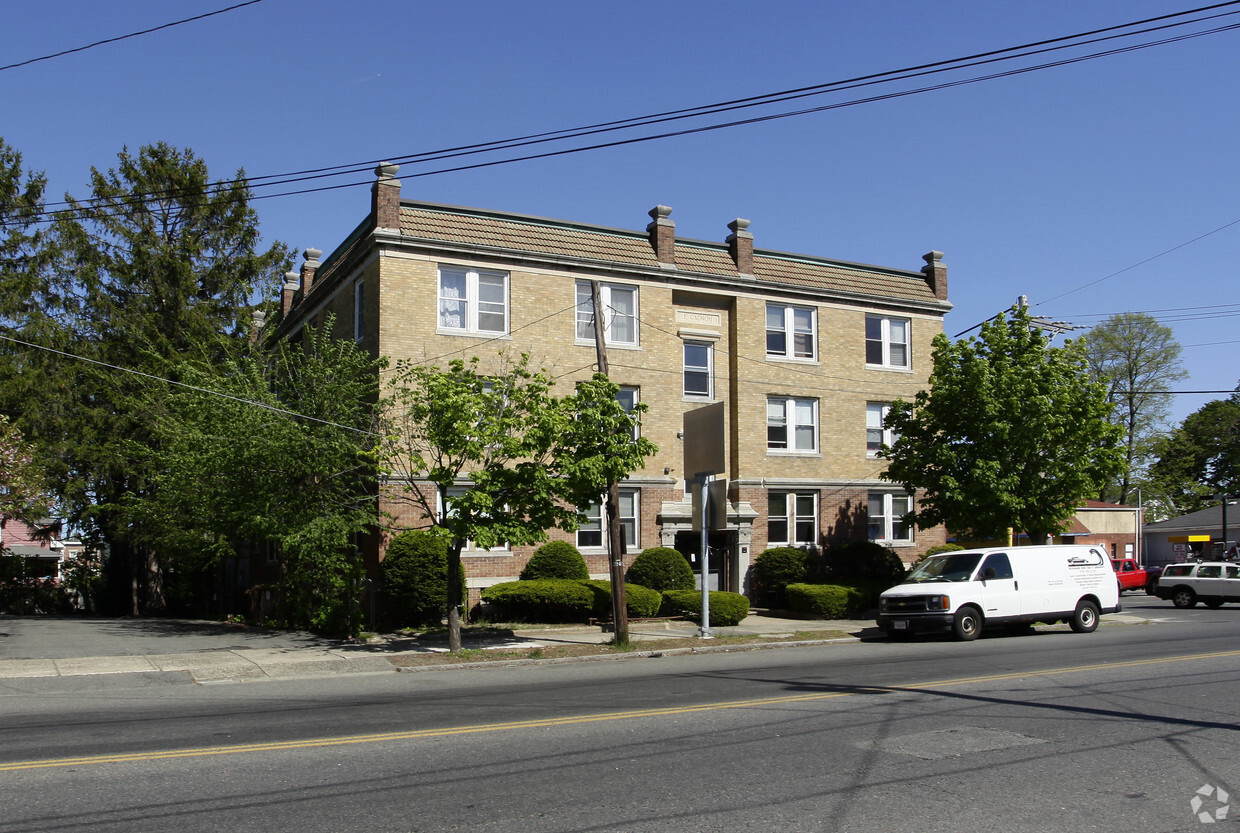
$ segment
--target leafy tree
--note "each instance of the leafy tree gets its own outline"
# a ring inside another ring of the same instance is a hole
[[[0,323],[16,323],[37,312],[35,287],[48,256],[44,232],[40,230],[39,221],[43,218],[46,177],[42,172],[23,171],[21,155],[0,138]]]
[[[1229,398],[1210,402],[1187,417],[1158,448],[1158,459],[1151,467],[1149,479],[1143,484],[1149,489],[1154,516],[1169,517],[1198,510],[1213,502],[1210,497],[1220,494],[1235,495],[1240,488],[1240,389]]]
[[[21,433],[6,416],[0,415],[0,529],[8,518],[17,518],[29,520],[49,510],[53,497],[46,488],[46,474],[36,458],[34,448],[25,441]]]
[[[460,612],[455,585],[461,551],[468,540],[485,549],[502,544],[525,545],[544,541],[550,527],[573,531],[581,524],[578,509],[597,501],[608,483],[619,480],[638,468],[656,448],[645,438],[633,439],[637,416],[626,413],[616,398],[619,387],[600,374],[579,385],[572,396],[553,397],[548,375],[530,368],[528,355],[514,362],[501,353],[493,373],[482,373],[478,360],[454,360],[444,367],[401,362],[393,375],[387,437],[382,457],[389,479],[402,489],[392,496],[411,505],[431,529],[448,541],[448,617],[450,650],[460,651]]]
[[[261,249],[256,216],[241,171],[231,183],[213,184],[202,159],[162,143],[119,153],[117,167],[105,173],[92,168],[90,198],[80,201],[68,195],[70,210],[54,224],[45,268],[24,271],[32,314],[16,321],[18,338],[61,353],[17,348],[6,350],[0,393],[7,408],[21,408],[20,426],[53,466],[61,499],[72,521],[105,546],[113,602],[131,614],[161,607],[164,566],[158,561],[154,544],[161,534],[151,517],[135,514],[134,507],[151,495],[158,470],[156,421],[165,408],[168,387],[161,381],[186,362],[223,363],[245,346],[252,298],[270,297],[290,259],[284,246]]]
[[[200,570],[251,541],[273,547],[281,572],[282,593],[289,622],[325,630],[355,632],[360,624],[351,607],[362,572],[357,537],[375,531],[378,520],[376,391],[378,374],[384,363],[370,358],[352,340],[332,340],[333,321],[330,316],[321,328],[307,326],[300,341],[281,340],[268,350],[259,345],[231,361],[207,367],[181,366],[178,374],[193,387],[179,387],[167,396],[159,419],[151,494],[130,498],[131,515],[150,530],[160,553],[187,568]]]
[[[885,425],[897,434],[896,442],[881,453],[891,462],[883,477],[912,490],[924,490],[912,518],[922,529],[944,523],[955,532],[981,538],[997,537],[1010,528],[1023,530],[1037,543],[1062,528],[1085,497],[1095,494],[1123,465],[1119,429],[1108,421],[1110,408],[1101,385],[1090,380],[1080,341],[1054,349],[1043,332],[1034,328],[1024,307],[1014,307],[1009,314],[983,325],[980,336],[953,343],[941,334],[935,340],[929,390],[920,391],[913,401],[894,402]]]
[[[1099,495],[1100,499],[1126,503],[1133,488],[1133,478],[1141,475],[1152,460],[1156,439],[1165,434],[1165,425],[1171,400],[1170,384],[1187,376],[1180,360],[1181,348],[1170,328],[1160,324],[1151,316],[1141,313],[1123,313],[1112,316],[1085,336],[1085,355],[1091,378],[1106,387],[1107,401],[1114,406],[1110,420],[1123,430],[1123,445],[1126,464],[1115,478],[1109,481]]]

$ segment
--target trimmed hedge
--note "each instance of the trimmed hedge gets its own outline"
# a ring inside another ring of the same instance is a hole
[[[749,599],[743,595],[724,591],[709,591],[711,625],[726,626],[738,624],[749,615]],[[697,622],[701,622],[701,592],[697,590],[675,590],[663,592],[664,610]]]
[[[627,572],[627,580],[641,586],[660,592],[671,590],[693,590],[695,583],[693,571],[684,555],[675,549],[664,547],[653,547],[645,550],[637,556]]]
[[[663,602],[662,594],[655,590],[638,584],[625,581],[625,596],[628,615],[635,618],[649,618],[657,615]],[[611,582],[606,580],[591,580],[585,583],[596,589],[596,601],[594,613],[597,618],[611,618],[612,612]]]
[[[786,589],[790,609],[797,612],[811,614],[829,619],[856,618],[866,617],[870,610],[870,593],[857,588],[838,585],[815,585],[799,583],[788,585]]]
[[[611,583],[604,580],[539,579],[500,583],[481,590],[481,601],[494,607],[501,618],[511,621],[546,622],[585,621],[591,618],[609,618],[612,612]],[[660,593],[639,585],[626,583],[626,605],[629,615],[638,618],[646,618],[656,615],[663,600]]]
[[[519,580],[526,581],[549,579],[564,579],[589,580],[589,574],[585,559],[573,544],[563,541],[553,541],[540,546],[532,555],[520,574]]]
[[[890,587],[902,581],[908,569],[892,550],[870,541],[854,541],[830,549],[826,554],[827,579],[836,583],[855,585],[866,583],[881,584]]]
[[[405,531],[391,540],[380,565],[380,574],[384,591],[390,602],[385,613],[385,619],[399,626],[431,624],[439,625],[446,612],[447,602],[447,545],[443,539],[422,531]],[[466,600],[465,570],[462,564],[460,571],[460,603],[464,604]]]
[[[793,547],[776,547],[759,554],[753,563],[753,578],[758,590],[762,593],[768,605],[777,607],[786,603],[785,588],[789,584],[805,582],[808,576],[809,558],[806,551]]]

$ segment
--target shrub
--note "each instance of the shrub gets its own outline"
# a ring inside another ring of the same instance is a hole
[[[815,585],[803,584],[789,584],[786,589],[790,609],[802,613],[812,614],[829,619],[864,617],[870,610],[870,593],[856,588],[838,585]]]
[[[447,603],[447,546],[444,540],[429,533],[415,530],[401,533],[389,543],[380,567],[383,588],[389,600],[388,618],[401,625],[439,624],[446,613]],[[461,602],[464,603],[466,595],[464,569],[462,565],[460,576]]]
[[[586,580],[590,578],[585,559],[573,544],[562,541],[552,541],[541,546],[534,552],[520,574],[519,579],[525,581],[548,579],[567,579]]]
[[[629,616],[637,618],[649,618],[657,615],[663,602],[662,594],[655,590],[638,584],[625,581],[626,610]],[[612,614],[611,582],[604,580],[591,580],[585,583],[595,589],[595,602],[594,615],[598,618],[610,618]]]
[[[949,552],[959,551],[966,548],[958,544],[944,544],[929,548],[918,560],[922,560],[933,555]]]
[[[726,626],[739,624],[749,613],[749,601],[744,595],[723,591],[709,591],[711,625]],[[701,604],[701,592],[696,590],[673,590],[663,592],[665,610],[700,623],[702,617]]]
[[[598,590],[586,581],[558,579],[530,579],[496,584],[482,590],[481,597],[483,602],[492,606],[500,618],[509,621],[550,622],[587,621],[594,613]]]
[[[753,567],[753,579],[758,591],[770,606],[782,606],[786,604],[785,587],[789,584],[805,582],[808,571],[808,556],[805,551],[794,547],[777,547],[761,553],[755,560]]]
[[[645,550],[636,557],[627,574],[627,580],[641,586],[660,592],[668,590],[693,590],[695,583],[693,571],[684,555],[675,549],[664,547],[653,547]]]
[[[883,589],[901,582],[908,569],[892,550],[870,541],[855,541],[830,549],[826,557],[829,579],[832,583],[885,585]]]

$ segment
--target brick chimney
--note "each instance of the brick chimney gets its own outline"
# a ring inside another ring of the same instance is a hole
[[[676,266],[675,253],[675,222],[669,219],[672,208],[667,206],[657,205],[648,212],[653,221],[646,227],[658,263],[672,266]]]
[[[372,215],[376,228],[396,231],[400,230],[400,208],[401,182],[395,178],[400,166],[385,162],[375,168],[376,181],[372,186]]]
[[[946,301],[948,297],[947,268],[942,262],[943,253],[938,251],[932,251],[922,256],[926,263],[921,271],[926,277],[927,284],[937,299]]]
[[[249,339],[251,345],[255,344],[259,339],[266,322],[266,312],[262,310],[257,309],[252,311],[252,324]]]
[[[738,273],[745,275],[753,275],[753,235],[747,231],[751,221],[741,218],[737,218],[729,223],[728,228],[733,232],[726,239],[732,257],[736,266]]]
[[[282,287],[281,300],[281,318],[287,318],[293,306],[296,293],[299,287],[300,274],[295,271],[290,271],[285,274],[285,282]]]
[[[302,295],[303,299],[308,296],[312,286],[315,273],[320,264],[318,259],[322,256],[322,251],[314,248],[307,248],[303,253],[305,260],[302,265],[300,274]]]

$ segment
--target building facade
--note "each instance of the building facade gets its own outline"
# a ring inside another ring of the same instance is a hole
[[[941,252],[928,253],[920,270],[908,271],[756,249],[747,219],[733,219],[723,242],[677,239],[670,208],[656,205],[643,232],[402,199],[395,165],[379,166],[369,215],[330,256],[309,248],[299,272],[288,274],[275,335],[293,337],[305,323],[320,324],[332,313],[339,338],[351,338],[373,355],[431,363],[479,355],[483,370],[500,355],[527,353],[568,391],[596,369],[591,281],[601,284],[610,377],[621,386],[621,398],[649,406],[640,429],[660,450],[621,486],[620,512],[628,562],[644,548],[668,545],[689,554],[699,551],[684,463],[684,414],[720,402],[725,413],[726,522],[710,534],[712,585],[744,593],[751,559],[771,546],[821,547],[866,538],[891,547],[908,562],[945,539],[942,530],[915,530],[902,520],[916,498],[878,477],[886,466],[876,453],[887,437],[881,423],[890,403],[925,388],[931,365],[931,342],[950,307]],[[462,552],[472,595],[486,585],[517,578],[532,548]],[[582,507],[587,523],[573,535],[552,530],[552,537],[574,541],[597,576],[607,577],[605,520],[597,507]],[[421,520],[392,505],[401,526],[417,527]],[[382,556],[381,539],[365,554],[373,567]]]

